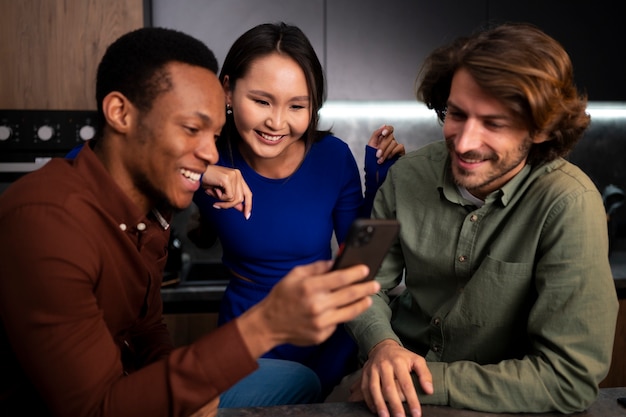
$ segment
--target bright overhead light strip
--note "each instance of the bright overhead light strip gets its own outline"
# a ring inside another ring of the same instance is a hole
[[[398,101],[390,102],[385,101],[377,102],[373,101],[363,102],[337,101],[330,101],[325,103],[320,112],[320,118],[367,118],[365,119],[379,118],[392,120],[409,119],[436,118],[435,112],[427,108],[423,103],[406,101],[396,102]]]
[[[428,109],[422,102],[402,101],[327,101],[319,112],[322,119],[346,118],[385,119],[391,120],[414,119],[436,119],[435,111]],[[626,119],[626,102],[589,102],[587,109],[592,118],[603,119]]]

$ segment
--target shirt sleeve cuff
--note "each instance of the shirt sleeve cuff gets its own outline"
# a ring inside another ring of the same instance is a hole
[[[420,382],[416,374],[412,373],[411,375],[419,400],[421,404],[440,405],[449,405],[448,391],[446,386],[445,375],[445,371],[447,364],[443,362],[426,362],[432,376],[433,388],[433,394],[426,394],[421,387]]]

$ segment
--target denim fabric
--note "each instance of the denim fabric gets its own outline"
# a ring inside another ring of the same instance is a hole
[[[234,408],[291,404],[314,403],[320,401],[321,387],[319,379],[311,369],[297,362],[283,360],[262,358],[258,360],[259,368],[254,372],[240,381],[220,396],[219,408]]]

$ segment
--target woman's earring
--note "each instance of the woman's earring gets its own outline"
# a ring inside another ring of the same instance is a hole
[[[227,104],[226,107],[226,111],[227,115],[232,115],[233,113],[233,112],[232,108],[230,104]]]

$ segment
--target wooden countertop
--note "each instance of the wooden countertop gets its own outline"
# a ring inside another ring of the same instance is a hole
[[[339,402],[337,403],[327,403],[303,405],[293,405],[266,407],[219,409],[217,415],[219,417],[340,417],[372,417],[373,415],[363,403],[355,403]],[[608,388],[601,389],[598,399],[587,411],[575,414],[576,417],[626,417],[626,409],[617,403],[617,397],[626,397],[626,387]],[[448,407],[423,405],[423,417],[501,417],[505,416],[528,417],[564,416],[559,413],[545,413],[539,414],[523,413],[519,414],[497,413],[487,413],[456,409]]]

